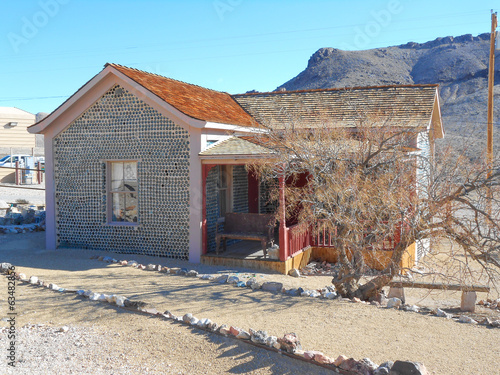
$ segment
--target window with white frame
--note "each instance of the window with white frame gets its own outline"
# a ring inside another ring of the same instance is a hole
[[[108,162],[108,221],[111,223],[138,223],[138,190],[137,167],[137,161],[116,161]]]
[[[219,217],[223,218],[227,212],[232,212],[232,166],[228,165],[221,165],[219,170],[218,191]]]

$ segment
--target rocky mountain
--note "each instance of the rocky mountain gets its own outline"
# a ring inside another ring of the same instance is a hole
[[[457,140],[470,135],[472,130],[484,134],[487,118],[487,84],[490,33],[474,36],[469,34],[456,37],[448,36],[424,43],[409,42],[403,45],[359,51],[346,51],[333,48],[322,48],[312,55],[305,70],[295,77],[277,88],[277,90],[292,90],[400,84],[417,84],[438,83],[440,87],[441,107],[447,138]],[[500,51],[496,50],[495,74],[495,134],[499,135],[500,125]]]

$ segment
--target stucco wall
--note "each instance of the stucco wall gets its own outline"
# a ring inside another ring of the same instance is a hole
[[[54,139],[56,217],[57,247],[80,247],[130,253],[167,256],[174,258],[188,259],[189,249],[189,133],[121,87],[115,86]],[[138,226],[108,225],[106,214],[106,163],[110,160],[138,160]]]

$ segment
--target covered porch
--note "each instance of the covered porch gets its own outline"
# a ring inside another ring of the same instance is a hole
[[[272,151],[244,137],[231,137],[217,143],[200,153],[202,164],[202,187],[203,191],[202,204],[202,239],[203,247],[201,263],[215,265],[236,266],[277,271],[281,273],[287,273],[289,269],[303,267],[309,260],[311,244],[309,231],[303,227],[286,221],[284,187],[286,182],[281,178],[276,182],[281,185],[279,200],[271,200],[269,194],[269,186],[258,179],[249,167],[257,158],[273,158]],[[246,214],[269,214],[277,217],[271,240],[267,244],[267,257],[259,241],[243,240],[228,240],[226,251],[218,251],[215,239],[218,228],[224,227],[224,215],[232,212]]]

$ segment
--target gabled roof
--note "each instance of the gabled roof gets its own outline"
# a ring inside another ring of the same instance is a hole
[[[309,90],[243,94],[231,96],[260,123],[273,127],[278,127],[285,123],[293,123],[300,127],[307,128],[327,125],[333,127],[357,127],[361,124],[370,125],[370,123],[377,125],[425,128],[429,127],[435,105],[438,85],[406,85],[398,86],[358,87],[353,88]]]
[[[105,66],[111,66],[127,76],[183,113],[195,119],[211,122],[243,126],[253,126],[257,125],[254,119],[246,112],[242,108],[228,93],[216,91],[180,81],[116,64],[106,64]]]
[[[203,151],[199,155],[203,158],[223,157],[246,156],[268,155],[275,153],[271,149],[261,146],[257,141],[253,141],[252,137],[240,137],[234,136],[216,143],[214,145]]]

